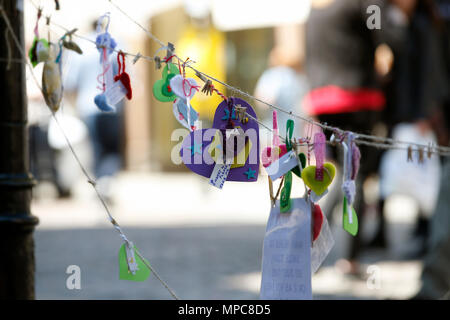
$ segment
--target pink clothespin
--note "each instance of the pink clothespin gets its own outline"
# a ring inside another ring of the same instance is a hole
[[[267,167],[282,156],[287,153],[287,149],[285,144],[281,144],[279,134],[277,117],[277,113],[274,109],[273,114],[273,132],[272,147],[267,147],[263,150],[262,155],[262,163],[265,168]]]
[[[314,135],[314,150],[316,162],[315,180],[319,181],[323,181],[323,173],[324,169],[323,164],[324,164],[326,148],[326,138],[324,133],[323,132],[319,132]]]
[[[281,143],[280,144],[279,132],[278,127],[277,114],[276,110],[273,110],[273,142],[272,140],[273,147],[278,147]]]

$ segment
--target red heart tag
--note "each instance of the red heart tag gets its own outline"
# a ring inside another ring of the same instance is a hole
[[[126,96],[130,101],[132,97],[132,92],[131,83],[129,75],[125,72],[124,72],[120,74],[119,74],[114,77],[114,81],[116,81],[120,80],[122,84],[125,88],[127,90],[127,94]]]
[[[126,66],[125,65],[125,57],[124,52],[120,51],[117,56],[117,60],[119,68],[118,73],[114,78],[114,82],[120,80],[122,84],[125,88],[127,92],[126,96],[130,101],[132,97],[132,91],[130,78],[128,74],[125,71]]]

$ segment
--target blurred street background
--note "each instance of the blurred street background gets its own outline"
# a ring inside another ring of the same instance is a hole
[[[432,21],[438,16],[442,25],[448,25],[450,8],[447,1],[372,1],[381,5],[383,26],[373,39],[367,35],[368,1],[335,0],[269,1],[171,0],[115,0],[128,14],[163,41],[174,43],[178,56],[195,61],[196,68],[286,110],[350,130],[421,143],[448,145],[448,128],[444,122],[448,114],[448,55],[436,42],[428,43],[435,33]],[[92,100],[98,92],[93,65],[99,68],[97,48],[91,42],[74,37],[84,54],[68,53],[63,58],[64,99],[57,115],[81,160],[93,175],[116,220],[158,273],[182,299],[257,299],[259,295],[263,239],[270,208],[267,176],[263,168],[256,183],[226,183],[222,191],[213,187],[204,179],[171,160],[182,137],[172,133],[181,126],[174,117],[171,103],[158,102],[152,95],[153,83],[162,76],[153,63],[142,59],[135,63],[127,56],[127,68],[133,89],[133,99],[118,106],[117,113],[104,115],[96,107]],[[355,239],[342,229],[341,176],[336,177],[328,196],[320,202],[332,230],[335,245],[312,281],[314,299],[408,299],[415,296],[422,286],[424,261],[429,253],[430,227],[439,201],[442,215],[449,217],[449,206],[442,203],[439,193],[444,173],[444,159],[434,155],[419,166],[417,155],[409,163],[405,151],[371,151],[361,147],[362,159],[357,192],[364,195],[355,207],[361,220],[359,236]],[[119,280],[118,255],[121,239],[109,222],[102,206],[79,169],[28,70],[27,81],[31,170],[38,183],[33,189],[32,214],[41,219],[35,231],[36,299],[171,299],[169,295],[153,275],[143,283]],[[110,32],[124,51],[151,56],[160,48],[142,30],[106,1],[61,1],[61,10],[54,11],[54,0],[24,0],[26,51],[32,45],[37,6],[44,7],[43,16],[51,15],[50,28],[42,18],[39,23],[40,34],[56,39],[66,32],[59,25],[95,41],[95,23],[106,11],[111,13]],[[333,101],[320,105],[321,98],[348,94],[352,89],[365,91],[356,97],[369,103],[371,107],[356,109],[350,106],[331,115],[328,108]],[[212,123],[215,109],[222,99],[216,95],[208,96],[198,92],[192,101],[205,127]],[[66,268],[75,264],[81,268],[81,290],[68,290]],[[446,280],[433,298],[448,296],[450,261],[443,259],[440,265]],[[250,101],[262,123],[272,126],[272,112],[266,106]],[[296,119],[295,136],[305,136],[315,130]],[[268,131],[261,128],[261,149],[273,139]],[[341,156],[330,149],[327,158],[339,166]],[[298,178],[294,183],[293,197],[304,194]],[[280,134],[284,135],[287,116],[279,113]],[[215,83],[217,89],[230,96],[237,94]],[[42,67],[40,63],[33,71],[41,79]],[[445,219],[440,228],[448,233],[450,226]],[[393,34],[382,34],[389,28]]]
[[[118,176],[114,184],[114,199],[113,214],[129,238],[133,240],[144,255],[182,299],[257,299],[259,295],[262,246],[270,206],[266,179],[262,178],[254,184],[228,183],[222,191],[209,188],[201,177],[190,174],[158,174],[124,173]],[[158,281],[152,276],[142,283],[119,280],[117,254],[121,241],[116,232],[110,225],[102,208],[83,180],[76,185],[76,193],[72,199],[60,200],[49,198],[38,199],[33,204],[33,213],[39,217],[40,224],[36,232],[36,293],[38,299],[170,299],[169,295]],[[372,249],[364,252],[361,258],[363,265],[360,276],[346,275],[335,263],[347,255],[350,236],[342,229],[340,211],[336,212],[335,218],[329,217],[336,243],[329,256],[313,278],[314,299],[405,299],[413,295],[420,286],[421,260],[408,257],[417,246],[417,241],[411,239],[418,210],[412,201],[403,197],[395,197],[389,204],[388,250]],[[67,290],[65,269],[72,263],[81,267],[81,290]],[[373,264],[379,268],[379,288],[374,288],[367,284]],[[365,234],[370,238],[376,225],[375,217],[370,217]],[[173,201],[175,185],[188,186],[176,194],[177,201]],[[51,186],[38,186],[36,192],[51,192]],[[232,206],[219,204],[232,201]]]

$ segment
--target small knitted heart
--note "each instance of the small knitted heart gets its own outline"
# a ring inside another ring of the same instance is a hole
[[[325,173],[322,181],[317,181],[315,178],[315,174],[316,166],[309,166],[302,170],[302,178],[307,186],[317,194],[315,195],[320,195],[327,190],[328,187],[331,183],[334,178],[335,174],[335,166],[331,163],[328,162],[324,164]]]
[[[313,241],[315,241],[318,237],[320,234],[321,229],[323,224],[324,217],[321,209],[319,205],[315,204],[314,206],[313,219]]]
[[[352,206],[350,206],[352,213],[352,222],[350,225],[349,221],[349,217],[347,201],[346,197],[344,197],[343,208],[343,228],[349,233],[355,237],[358,232],[358,220],[356,212]]]
[[[95,96],[94,101],[97,106],[101,111],[106,112],[113,112],[116,110],[115,107],[108,104],[107,99],[104,93],[102,93]]]
[[[125,243],[120,247],[118,258],[119,256],[119,279],[124,280],[137,281],[141,282],[146,280],[150,276],[150,271],[141,258],[137,255],[135,246],[134,249],[136,262],[138,266],[138,269],[134,275],[128,270],[127,256],[126,254]]]
[[[123,85],[127,91],[127,92],[126,96],[128,100],[131,100],[132,98],[132,90],[131,83],[129,75],[125,72],[122,73],[114,77],[114,81],[118,81],[120,80]]]

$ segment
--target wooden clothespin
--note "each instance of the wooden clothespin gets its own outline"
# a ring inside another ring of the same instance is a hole
[[[246,107],[243,107],[239,104],[234,106],[235,109],[237,118],[244,124],[248,122],[248,117],[244,116],[246,115]]]
[[[410,146],[408,146],[407,151],[407,162],[411,162],[413,161],[412,156],[412,147]]]
[[[174,54],[175,48],[173,44],[169,42],[168,41],[167,48],[167,53],[165,59],[166,63],[170,61],[172,58]]]
[[[422,147],[419,147],[418,150],[419,159],[418,157],[418,163],[421,164],[424,162],[424,151]]]
[[[201,91],[207,95],[212,95],[213,89],[214,88],[213,85],[212,81],[208,79],[209,80],[206,80],[205,84],[201,90]]]
[[[278,198],[282,188],[284,181],[284,176],[283,176],[278,188],[277,192],[274,196],[273,193],[273,182],[269,176],[268,175],[269,189],[269,193],[271,201],[272,207],[275,207],[276,203],[276,201]]]
[[[159,56],[155,56],[154,59],[155,65],[155,69],[158,70],[161,68],[161,58]]]
[[[204,75],[197,71],[194,72],[196,72],[196,76],[204,82],[205,84],[201,90],[201,92],[202,92],[207,95],[212,95],[213,89],[213,84],[211,80],[206,78]]]
[[[427,155],[428,159],[431,159],[432,153],[432,143],[429,143],[427,151]]]
[[[132,63],[135,64],[136,64],[136,62],[143,56],[138,52],[136,56],[133,58]]]

